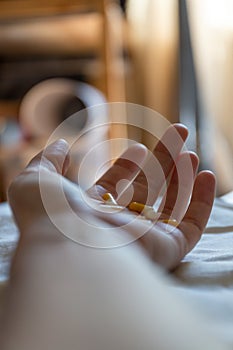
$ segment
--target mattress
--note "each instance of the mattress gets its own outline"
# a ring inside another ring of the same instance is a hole
[[[233,320],[233,191],[227,195],[215,199],[213,210],[205,232],[197,245],[184,259],[170,277],[176,281],[174,288],[195,307],[199,309],[206,321],[211,320],[212,326],[218,338],[229,345],[233,349],[233,334],[232,330]],[[10,209],[6,202],[0,205],[0,312],[3,305],[4,299],[4,295],[9,277],[9,270],[12,256],[16,247],[19,235],[13,220]]]

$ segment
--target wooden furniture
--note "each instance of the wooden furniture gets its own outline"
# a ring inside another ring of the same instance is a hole
[[[43,69],[47,65],[47,75],[51,71],[51,77],[79,75],[85,78],[88,83],[96,87],[103,92],[109,102],[120,101],[125,101],[125,84],[124,80],[125,74],[123,54],[125,43],[125,24],[118,0],[0,0],[0,70],[1,84],[8,84],[8,72],[12,79],[13,72],[19,73],[19,84],[24,83],[26,74],[32,77],[37,76],[47,80],[48,76],[44,76]],[[0,159],[5,160],[0,163],[0,175],[4,188],[0,190],[4,199],[5,188],[8,183],[7,164],[12,164],[11,159],[15,159],[15,153],[20,153],[21,147],[13,147],[13,150],[7,150],[2,146],[0,150]],[[0,90],[0,118],[18,117],[18,112],[21,99],[8,99],[2,98]],[[110,138],[121,137],[127,137],[126,126],[110,127]],[[11,173],[17,174],[17,170],[9,168]],[[27,148],[23,143],[22,152],[26,152]],[[29,146],[31,156],[34,151]],[[22,163],[17,169],[21,170]],[[13,162],[17,167],[18,162]]]
[[[121,101],[125,100],[124,78],[124,71],[122,57],[122,53],[124,45],[123,17],[117,0],[91,0],[87,1],[81,0],[54,0],[50,1],[40,0],[5,0],[0,2],[0,56],[9,58],[18,57],[51,57],[61,56],[63,59],[67,57],[73,57],[77,59],[81,56],[89,55],[97,57],[97,65],[89,65],[85,66],[87,72],[92,76],[91,78],[96,86],[105,93],[109,101]]]

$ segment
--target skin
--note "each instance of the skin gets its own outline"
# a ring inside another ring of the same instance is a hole
[[[153,153],[158,162],[153,163],[150,155],[143,145],[135,145],[126,151],[88,192],[90,199],[97,206],[102,204],[101,194],[109,192],[121,203],[126,201],[128,188],[121,189],[120,196],[116,190],[117,183],[124,178],[131,181],[134,189],[133,200],[152,205],[159,194],[162,186],[167,183],[167,194],[159,209],[163,218],[170,217],[180,183],[185,188],[178,204],[175,218],[180,221],[178,227],[167,230],[167,225],[161,222],[152,224],[135,217],[135,213],[126,209],[119,213],[113,214],[95,210],[84,200],[79,187],[63,177],[69,165],[68,144],[63,140],[57,141],[32,160],[28,166],[13,182],[9,191],[9,200],[15,219],[20,231],[20,241],[12,264],[11,275],[2,323],[1,342],[2,350],[48,349],[52,350],[95,349],[142,349],[152,349],[157,348],[198,349],[202,348],[223,349],[217,342],[212,339],[182,301],[174,295],[170,283],[161,273],[160,268],[170,270],[174,269],[185,255],[192,249],[201,237],[212,208],[215,190],[215,178],[212,173],[205,171],[197,174],[198,162],[197,156],[190,152],[183,152],[183,145],[188,133],[184,126],[177,124],[167,130],[161,141],[157,145]],[[53,224],[47,214],[41,199],[38,174],[41,170],[43,186],[54,200],[54,217],[59,219],[67,230],[74,226],[73,217],[65,205],[57,200],[58,180],[62,182],[62,189],[72,210],[96,226],[92,230],[90,225],[85,232],[86,237],[96,234],[96,227],[117,228],[119,234],[138,239],[132,239],[132,243],[112,249],[97,249],[76,243],[66,237]],[[191,181],[185,177],[185,170],[191,159],[192,167]],[[163,146],[164,142],[173,144],[172,154]],[[178,174],[181,170],[183,175],[180,180]],[[167,328],[171,334],[167,338]],[[161,167],[165,176],[161,175]],[[142,229],[145,234],[140,236]]]
[[[197,155],[191,152],[182,152],[183,143],[186,139],[188,134],[187,129],[182,125],[176,123],[173,127],[169,128],[161,140],[154,149],[153,156],[158,160],[166,179],[170,177],[167,183],[167,189],[166,198],[159,210],[165,218],[170,216],[173,210],[177,195],[178,186],[184,185],[182,201],[178,206],[175,219],[180,221],[179,226],[168,235],[165,231],[165,226],[158,222],[144,235],[140,241],[155,262],[167,269],[172,269],[176,267],[184,256],[194,247],[199,240],[205,228],[212,208],[215,192],[215,178],[214,174],[208,171],[203,171],[197,174],[198,163],[198,159]],[[133,182],[134,192],[133,200],[144,204],[153,205],[156,200],[161,188],[164,184],[164,176],[158,176],[159,168],[157,164],[153,166],[150,155],[146,160],[142,168],[147,169],[147,173],[152,174],[150,181],[150,191],[148,196],[148,184],[143,171],[140,171]],[[119,159],[107,173],[97,182],[98,192],[101,193],[110,192],[117,198],[116,188],[116,184],[121,178],[123,173],[125,178],[131,179],[134,167],[129,161]],[[185,178],[185,171],[191,162],[193,168],[192,179],[188,181]],[[173,154],[169,153],[164,145],[168,143],[176,146],[172,148]],[[138,230],[139,223],[137,221],[130,231],[133,233]],[[111,221],[116,225],[121,218],[115,216]],[[182,173],[182,178],[178,180],[177,170]],[[175,160],[177,169],[174,169],[174,160]],[[121,223],[128,221],[122,219]]]

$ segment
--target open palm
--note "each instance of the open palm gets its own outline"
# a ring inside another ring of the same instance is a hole
[[[33,221],[42,220],[48,213],[44,210],[38,174],[42,167],[44,176],[42,182],[52,201],[55,215],[59,216],[66,223],[67,209],[62,203],[58,203],[59,195],[58,187],[62,180],[62,189],[69,204],[73,211],[85,218],[86,224],[95,222],[99,227],[110,228],[117,228],[119,234],[131,237],[128,242],[132,241],[144,249],[145,253],[157,263],[168,269],[172,269],[176,267],[184,256],[193,248],[200,238],[204,230],[212,208],[215,190],[215,176],[207,170],[197,174],[198,162],[197,156],[191,152],[183,151],[184,142],[188,133],[186,128],[178,123],[168,129],[155,148],[153,153],[149,153],[145,147],[137,144],[129,148],[97,182],[87,193],[92,202],[104,209],[102,195],[107,192],[111,193],[116,200],[124,209],[118,212],[109,213],[104,210],[96,210],[83,199],[79,186],[71,183],[63,177],[68,164],[68,146],[66,142],[58,141],[48,147],[45,152],[38,155],[33,159],[25,170],[13,183],[9,192],[9,199],[19,228],[23,228]],[[161,217],[177,219],[178,227],[171,226],[161,221],[142,220],[140,215],[127,209],[129,202],[134,201],[153,206],[165,187],[162,200],[158,208]],[[90,224],[85,234],[96,234],[95,225]],[[72,220],[67,220],[70,226],[72,226]],[[119,191],[119,183],[123,183]],[[83,230],[80,225],[79,230]]]
[[[172,218],[178,220],[178,226],[174,227],[166,224],[159,220],[152,223],[147,220],[141,220],[141,214],[135,220],[135,213],[130,211],[104,216],[104,219],[114,225],[121,226],[121,230],[126,230],[131,233],[133,237],[140,237],[139,241],[153,260],[168,269],[173,269],[181,260],[195,245],[199,240],[205,228],[212,208],[215,191],[215,177],[210,171],[203,171],[197,174],[198,162],[198,157],[192,152],[183,151],[184,142],[187,136],[187,129],[179,123],[170,127],[156,146],[152,154],[148,154],[141,170],[135,163],[135,153],[139,159],[143,158],[143,148],[139,145],[129,149],[114,164],[110,169],[97,183],[95,187],[91,189],[91,193],[98,193],[102,195],[106,192],[110,192],[120,204],[128,205],[127,198],[131,196],[130,201],[134,201],[148,205],[153,206],[159,196],[164,185],[166,190],[158,209],[161,218]],[[117,190],[117,185],[122,179],[132,181],[131,185],[121,190],[120,195]]]

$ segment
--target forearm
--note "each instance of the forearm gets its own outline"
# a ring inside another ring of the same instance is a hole
[[[197,342],[193,349],[205,348],[205,338],[197,328],[199,338],[195,340],[195,330],[191,315],[187,314],[183,305],[183,316],[181,312],[180,302],[173,294],[171,286],[163,277],[156,266],[152,265],[137,243],[114,249],[96,249],[83,246],[66,239],[54,228],[50,228],[51,232],[45,232],[37,226],[33,228],[32,232],[24,232],[13,264],[2,332],[1,350],[35,350],[39,349],[60,350],[86,349],[90,350],[125,349],[159,349],[164,347],[176,349],[186,349]],[[167,338],[167,330],[170,326],[173,330]],[[210,348],[215,350],[215,345]]]
[[[108,250],[94,249],[82,246],[67,239],[48,241],[48,237],[38,240],[37,232],[35,231],[25,238],[24,232],[13,263],[4,320],[3,335],[1,350],[29,350],[46,349],[55,350],[73,349],[75,343],[78,349],[103,349],[101,344],[111,334],[112,343],[105,347],[114,349],[114,343],[119,335],[118,343],[122,337],[123,330],[117,329],[120,325],[116,327],[115,323],[120,321],[123,325],[125,317],[129,317],[129,324],[133,322],[134,316],[131,309],[130,315],[126,310],[129,306],[127,301],[133,297],[132,292],[137,289],[136,281],[138,267],[134,266],[135,254],[132,248]]]

